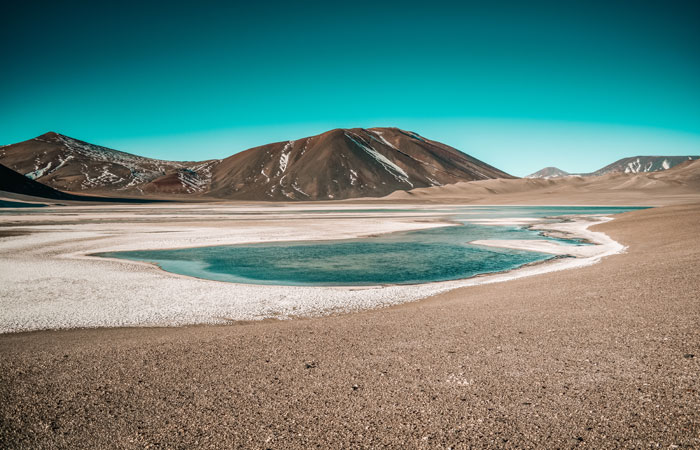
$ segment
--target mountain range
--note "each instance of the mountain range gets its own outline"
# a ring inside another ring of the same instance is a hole
[[[95,145],[53,132],[19,143],[0,147],[0,163],[32,179],[59,190],[107,195],[138,196],[205,196],[226,199],[257,200],[311,200],[385,196],[393,191],[442,185],[463,181],[514,177],[460,151],[449,146],[397,128],[334,129],[322,134],[293,141],[280,142],[253,148],[222,159],[188,162],[151,159]]]
[[[384,199],[389,202],[414,202],[472,204],[488,204],[554,205],[567,204],[590,205],[657,205],[661,202],[680,203],[697,200],[700,189],[700,160],[687,160],[669,169],[652,172],[629,173],[619,172],[596,176],[568,176],[545,178],[496,179],[457,183],[440,187],[425,188],[395,192]]]
[[[640,173],[661,171],[669,169],[689,160],[693,160],[700,159],[700,156],[635,156],[621,159],[598,170],[592,173],[592,175],[603,175],[611,173]]]
[[[689,160],[693,160],[700,159],[700,156],[638,156],[623,158],[591,173],[570,173],[555,167],[547,167],[529,175],[525,178],[554,178],[568,176],[599,176],[614,173],[644,173],[660,171],[669,169]]]
[[[468,182],[517,178],[447,145],[426,138],[416,133],[395,128],[355,128],[333,130],[303,139],[273,143],[249,149],[226,158],[201,161],[172,161],[147,158],[92,144],[53,132],[16,144],[0,146],[0,174],[3,178],[0,190],[48,198],[70,200],[104,198],[114,200],[118,198],[148,199],[153,198],[205,198],[261,201],[332,200],[366,197],[383,197],[397,191],[410,191]],[[526,177],[544,179],[566,178],[572,175],[594,177],[615,174],[633,174],[663,171],[700,156],[636,156],[619,160],[589,174],[571,174],[555,167],[547,167]]]

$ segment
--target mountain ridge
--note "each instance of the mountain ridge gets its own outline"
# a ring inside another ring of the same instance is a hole
[[[689,160],[695,160],[700,158],[700,156],[695,155],[667,156],[649,156],[640,155],[620,159],[599,169],[590,175],[602,175],[610,173],[633,173],[656,172],[670,169],[677,165]]]
[[[166,175],[181,173],[183,181],[178,189],[171,193],[193,193],[201,191],[202,182],[195,182],[207,176],[206,170],[189,177],[188,170],[217,160],[194,162],[166,161],[132,154],[93,144],[54,132],[48,132],[30,140],[0,147],[0,163],[32,179],[59,190],[72,192],[125,193],[132,191],[148,192],[150,183],[155,182]]]
[[[0,147],[0,162],[30,178],[62,191],[87,192],[110,195],[191,195],[230,199],[271,201],[337,199],[387,195],[393,191],[440,185],[464,181],[512,176],[445,144],[425,138],[417,133],[396,128],[337,128],[321,134],[300,139],[267,144],[242,151],[226,158],[202,161],[170,161],[144,157],[96,145],[53,132],[49,132],[30,140]]]
[[[381,200],[388,201],[405,201],[434,203],[507,204],[555,205],[562,204],[599,205],[603,204],[634,205],[657,205],[659,200],[676,198],[675,202],[696,201],[700,188],[700,159],[685,161],[667,170],[653,172],[631,173],[618,172],[597,176],[577,176],[546,178],[497,179],[456,183],[451,185],[394,192]]]
[[[538,171],[526,176],[525,178],[554,178],[564,176],[597,176],[614,173],[647,173],[661,171],[670,169],[684,162],[700,159],[700,156],[694,155],[666,156],[660,155],[639,155],[619,159],[593,172],[585,173],[570,173],[552,166],[543,168]]]

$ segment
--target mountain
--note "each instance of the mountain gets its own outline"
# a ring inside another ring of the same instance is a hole
[[[641,173],[661,171],[669,169],[686,161],[700,159],[700,156],[635,156],[618,160],[592,173],[578,173],[574,174],[563,171],[555,167],[547,167],[525,177],[528,178],[552,178],[569,176],[573,175],[582,176],[597,176],[615,173]]]
[[[686,161],[668,170],[639,173],[612,173],[596,176],[577,176],[542,179],[525,178],[517,179],[498,179],[464,182],[438,187],[423,188],[406,191],[397,191],[381,200],[388,202],[415,202],[469,204],[488,204],[552,205],[565,204],[592,205],[652,205],[678,203],[697,202],[700,197],[700,159]]]
[[[546,167],[525,177],[528,178],[550,178],[563,177],[571,175],[571,174],[555,167]]]
[[[679,164],[689,160],[695,160],[700,158],[700,156],[637,156],[620,159],[592,173],[591,175],[603,175],[611,173],[633,173],[654,172],[669,169]]]
[[[44,185],[10,169],[0,163],[0,191],[9,192],[29,196],[63,200],[75,200],[77,196],[65,193]]]
[[[30,178],[57,189],[75,192],[85,191],[103,194],[136,193],[153,193],[188,194],[204,192],[209,183],[211,167],[219,160],[199,162],[175,162],[147,158],[95,145],[53,132],[49,132],[36,138],[15,144],[0,147],[0,163]]]
[[[250,149],[224,159],[198,162],[180,162],[151,159],[95,145],[52,132],[24,142],[0,147],[0,162],[14,170],[53,188],[74,192],[88,192],[103,195],[123,195],[156,196],[164,194],[181,196],[202,195],[226,199],[285,201],[296,200],[342,199],[368,196],[379,197],[400,190],[441,185],[463,181],[513,177],[447,145],[396,128],[336,129],[322,134],[293,141],[279,142]]]
[[[129,198],[82,195],[77,195],[57,190],[32,179],[0,164],[0,192],[7,193],[18,194],[22,200],[26,196],[33,198],[40,198],[54,200],[96,203],[150,203],[160,201],[146,198]]]
[[[268,200],[298,200],[341,199],[370,196],[380,197],[397,190],[406,190],[421,187],[438,186],[462,181],[512,177],[502,171],[446,145],[397,128],[378,128],[335,129],[322,134],[294,141],[280,142],[250,149],[225,159],[212,170],[211,195],[222,198]]]

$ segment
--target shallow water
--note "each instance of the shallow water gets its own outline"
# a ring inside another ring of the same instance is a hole
[[[192,248],[171,250],[153,250],[101,253],[100,256],[152,262],[169,272],[213,280],[254,284],[324,286],[355,286],[385,284],[411,284],[467,278],[480,274],[510,270],[526,264],[551,259],[552,255],[535,252],[470,245],[470,241],[488,239],[551,239],[570,245],[588,245],[579,241],[546,237],[525,227],[482,225],[471,224],[470,220],[513,218],[542,218],[554,216],[587,214],[608,215],[642,208],[620,207],[500,207],[469,207],[430,209],[382,209],[383,213],[402,212],[430,212],[431,216],[448,218],[462,225],[417,231],[396,233],[359,239],[323,241],[282,242]],[[343,210],[342,212],[368,212],[368,210]],[[312,211],[317,214],[331,211]]]

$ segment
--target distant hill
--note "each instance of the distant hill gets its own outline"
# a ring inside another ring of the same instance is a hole
[[[603,204],[616,205],[657,205],[661,200],[675,202],[699,201],[700,195],[700,159],[686,161],[670,169],[653,172],[633,173],[612,173],[596,176],[575,176],[544,179],[498,179],[457,183],[440,187],[422,188],[404,192],[398,191],[384,198],[386,202],[401,201],[408,201],[434,203],[509,204],[555,205],[562,204],[597,205]]]
[[[206,196],[227,199],[283,201],[294,200],[344,199],[369,196],[378,197],[399,190],[442,185],[464,181],[512,177],[506,173],[444,144],[422,137],[416,133],[393,128],[337,129],[315,136],[256,147],[221,160],[186,162],[151,159],[95,145],[52,132],[27,141],[0,147],[0,163],[32,179],[59,190],[108,196]]]
[[[569,173],[555,167],[546,167],[525,177],[528,178],[553,178],[567,176],[571,175]]]
[[[695,160],[700,158],[700,156],[635,156],[618,160],[592,173],[592,175],[603,175],[611,173],[633,173],[654,172],[669,169],[679,164],[689,160]]]
[[[555,167],[547,167],[525,177],[528,178],[553,178],[576,175],[579,176],[597,176],[614,173],[638,173],[655,172],[669,169],[677,165],[687,161],[700,159],[700,156],[635,156],[618,160],[592,173],[569,173]]]

